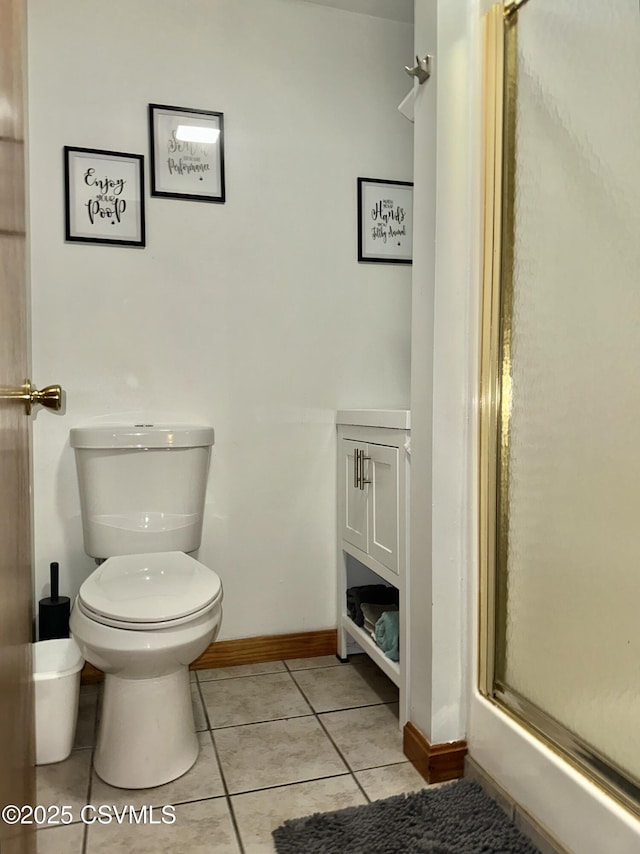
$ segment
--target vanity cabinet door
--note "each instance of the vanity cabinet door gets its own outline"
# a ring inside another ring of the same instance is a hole
[[[398,447],[369,444],[367,448],[369,457],[367,478],[370,482],[368,486],[369,494],[368,503],[369,533],[368,554],[396,574],[399,570],[398,553],[399,510],[399,494]]]
[[[362,451],[366,455],[367,444],[341,438],[339,450],[341,463],[339,471],[339,485],[340,495],[339,508],[341,533],[342,539],[366,552],[368,543],[368,524],[367,501],[368,493],[367,489],[362,490],[355,482],[356,469],[355,464],[355,450]]]

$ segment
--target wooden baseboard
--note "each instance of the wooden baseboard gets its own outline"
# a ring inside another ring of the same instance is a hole
[[[307,632],[302,632],[271,636],[263,636],[215,642],[191,665],[191,669],[203,669],[299,658],[313,657],[325,655],[335,655],[337,651],[337,629],[329,629]]]
[[[88,662],[85,663],[81,672],[81,684],[95,684],[103,681],[104,677],[104,673],[100,670],[96,668]]]
[[[329,629],[306,632],[293,633],[271,636],[263,636],[216,642],[212,643],[198,659],[192,663],[190,669],[204,669],[281,660],[331,655],[337,654],[337,629]],[[90,684],[102,681],[104,673],[86,662],[82,672],[82,684]]]
[[[403,751],[409,760],[428,783],[438,783],[462,777],[464,773],[464,758],[467,752],[466,740],[432,745],[423,734],[410,720],[404,727],[403,736]]]

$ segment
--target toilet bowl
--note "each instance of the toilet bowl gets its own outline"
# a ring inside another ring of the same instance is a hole
[[[187,424],[92,424],[70,430],[70,443],[75,452],[85,552],[101,564],[82,583],[70,617],[70,629],[86,660],[105,673],[94,763],[97,774],[110,785],[132,789],[159,786],[185,773],[197,759],[198,747],[191,702],[188,667],[217,636],[222,616],[222,586],[216,573],[190,556],[200,548],[214,430],[210,426]]]
[[[222,616],[222,584],[215,572],[181,551],[113,556],[103,562],[82,584],[70,616],[70,630],[85,659],[105,673],[101,710],[94,764],[97,775],[110,785],[126,788],[146,788],[161,785],[182,775],[192,766],[199,753],[192,708],[188,667],[217,636]]]

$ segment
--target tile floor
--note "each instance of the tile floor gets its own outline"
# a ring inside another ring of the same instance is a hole
[[[191,688],[201,751],[194,768],[178,780],[150,790],[123,790],[108,786],[91,770],[99,687],[82,687],[75,747],[68,761],[37,768],[37,804],[71,806],[77,819],[82,805],[175,806],[175,824],[74,824],[38,830],[38,854],[97,854],[119,852],[198,854],[202,852],[245,854],[274,851],[270,832],[287,818],[360,804],[427,785],[402,753],[402,739],[398,724],[397,689],[367,657],[359,654],[343,665],[333,656],[198,671],[192,674]]]

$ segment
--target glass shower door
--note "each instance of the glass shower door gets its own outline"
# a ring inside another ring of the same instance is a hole
[[[638,802],[640,777],[640,9],[637,0],[530,0],[506,19],[500,296],[497,302],[497,406],[495,411],[494,556],[493,697],[628,800]]]

